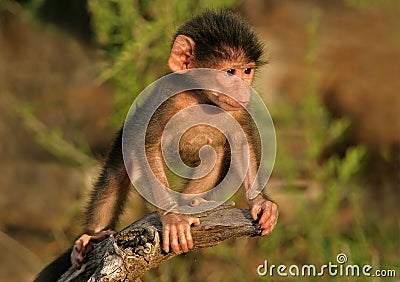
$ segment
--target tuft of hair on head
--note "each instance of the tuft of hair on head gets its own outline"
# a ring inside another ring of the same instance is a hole
[[[264,43],[258,39],[258,37],[249,23],[240,16],[229,10],[224,9],[219,11],[211,10],[207,10],[189,20],[179,27],[174,36],[174,40],[179,35],[184,35],[190,37],[195,43],[195,47],[194,54],[196,62],[200,62],[201,66],[213,67],[221,61],[244,60],[249,63],[254,62],[257,67],[265,63],[261,58],[264,52]]]

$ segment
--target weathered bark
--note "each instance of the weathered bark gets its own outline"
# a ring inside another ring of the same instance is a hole
[[[171,252],[167,254],[162,251],[161,234],[162,226],[158,213],[155,212],[148,215],[107,239],[98,244],[85,258],[85,263],[79,271],[72,267],[57,281],[141,281],[140,279],[146,271],[156,267],[162,262],[177,256]],[[255,236],[261,233],[257,223],[250,216],[249,210],[232,208],[232,204],[227,203],[214,210],[196,215],[200,217],[201,226],[191,228],[194,245],[193,250],[213,246],[229,238],[245,236]]]

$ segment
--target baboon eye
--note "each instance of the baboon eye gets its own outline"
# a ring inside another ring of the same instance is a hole
[[[230,69],[226,71],[229,75],[233,75],[234,73],[234,69]]]
[[[251,74],[252,70],[252,68],[246,68],[244,71],[245,74]]]

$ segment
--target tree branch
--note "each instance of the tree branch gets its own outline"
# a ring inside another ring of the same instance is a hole
[[[149,270],[156,267],[162,262],[176,256],[173,252],[168,253],[162,252],[162,243],[161,239],[162,229],[162,225],[158,213],[153,212],[119,232],[96,245],[94,249],[85,257],[85,263],[79,271],[72,267],[58,280],[59,282],[69,281],[139,281],[143,274]],[[234,203],[227,203],[213,210],[195,215],[200,217],[201,226],[191,228],[192,235],[194,242],[194,247],[192,250],[214,246],[229,238],[260,235],[261,231],[257,223],[251,218],[249,210],[233,208]]]

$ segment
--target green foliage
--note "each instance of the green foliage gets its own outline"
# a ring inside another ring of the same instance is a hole
[[[32,16],[37,16],[38,14],[39,9],[41,8],[45,1],[46,0],[32,0],[30,1],[26,1],[28,2],[24,3],[24,9],[29,12]]]
[[[30,105],[22,105],[9,94],[4,92],[3,95],[9,99],[13,106],[15,114],[22,120],[24,127],[30,130],[33,134],[38,144],[42,145],[49,152],[59,159],[73,166],[84,168],[95,167],[95,163],[91,157],[90,150],[88,145],[83,138],[80,138],[79,143],[75,145],[73,142],[66,140],[63,130],[59,128],[50,128],[43,123],[36,117],[34,108]]]
[[[294,106],[289,103],[277,103],[278,109],[272,109],[272,115],[277,122],[278,152],[274,172],[275,176],[287,181],[288,185],[283,187],[288,199],[302,199],[293,203],[293,211],[298,221],[288,225],[279,225],[266,241],[260,242],[260,249],[270,263],[289,265],[313,264],[317,266],[329,262],[336,263],[336,255],[343,252],[348,256],[350,264],[371,264],[375,269],[383,265],[387,268],[396,269],[395,251],[388,242],[396,241],[396,227],[386,222],[379,222],[374,214],[366,214],[364,205],[367,200],[366,194],[358,178],[362,170],[367,151],[364,146],[358,145],[347,148],[343,155],[333,154],[321,159],[321,154],[327,146],[340,142],[352,126],[348,118],[333,119],[320,102],[316,87],[319,76],[314,64],[318,56],[318,29],[322,15],[317,8],[313,13],[306,27],[308,38],[308,47],[304,56],[304,62],[307,68],[303,94]],[[290,184],[301,178],[312,187],[316,182],[319,191],[317,195],[307,194],[307,190],[292,190]],[[354,281],[354,277],[325,277],[314,277],[294,278],[295,281]]]
[[[361,10],[369,10],[380,7],[393,8],[396,6],[399,7],[399,1],[395,0],[344,0],[344,2],[347,6]]]
[[[167,72],[167,62],[169,50],[173,33],[177,26],[186,19],[206,8],[220,8],[233,6],[237,2],[233,0],[211,1],[171,0],[139,1],[124,0],[118,1],[88,0],[88,8],[92,15],[92,22],[98,43],[105,51],[105,61],[100,79],[112,81],[116,88],[114,99],[115,115],[112,122],[116,126],[120,126],[134,99],[144,88]]]
[[[8,0],[3,0],[5,1],[0,1],[0,11],[5,10],[7,9],[10,4],[10,1]]]
[[[45,2],[45,0],[38,0],[20,1],[20,2],[12,0],[0,0],[0,12],[3,11],[8,11],[14,13],[18,13],[20,17],[23,17],[33,22],[39,20],[39,13],[40,9],[43,5]],[[1,22],[1,17],[0,19],[0,24]]]

